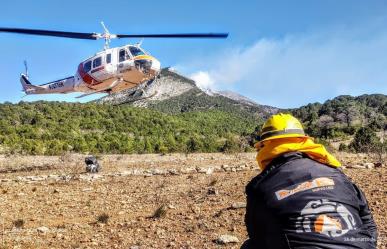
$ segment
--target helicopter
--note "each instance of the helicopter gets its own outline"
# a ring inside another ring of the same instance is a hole
[[[84,93],[76,98],[79,98],[98,93],[105,93],[110,94],[120,92],[124,90],[131,89],[142,90],[151,84],[161,71],[161,66],[160,62],[141,47],[142,42],[135,44],[128,44],[123,46],[111,48],[109,46],[112,39],[132,38],[227,38],[229,33],[193,33],[171,34],[111,34],[102,21],[101,24],[105,33],[87,33],[47,30],[36,29],[8,28],[0,27],[0,32],[14,33],[32,35],[61,37],[68,38],[93,40],[104,39],[105,41],[103,50],[96,53],[92,56],[79,63],[75,75],[43,84],[37,85],[32,84],[29,80],[27,64],[25,60],[25,73],[21,73],[20,82],[26,95],[35,94],[42,94],[65,93],[79,92]]]

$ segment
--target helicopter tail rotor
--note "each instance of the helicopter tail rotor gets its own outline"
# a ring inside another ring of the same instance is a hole
[[[25,74],[25,75],[28,80],[29,75],[28,72],[28,67],[27,62],[28,61],[24,60]]]

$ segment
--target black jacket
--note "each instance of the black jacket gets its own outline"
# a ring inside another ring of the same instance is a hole
[[[274,249],[290,248],[305,249],[311,249],[324,248],[328,249],[357,248],[361,249],[376,248],[377,230],[364,195],[360,189],[354,184],[338,169],[317,162],[298,152],[284,154],[273,160],[262,173],[251,180],[246,187],[247,201],[247,207],[245,221],[250,239],[241,248]]]

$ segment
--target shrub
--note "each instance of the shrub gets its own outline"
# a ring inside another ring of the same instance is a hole
[[[363,153],[377,152],[379,148],[383,146],[382,145],[379,139],[374,131],[369,127],[361,127],[356,133],[353,141],[351,142],[350,147],[351,147],[357,152],[365,152]]]
[[[340,143],[339,147],[339,151],[347,151],[348,150],[348,146],[346,144],[342,143]]]
[[[110,217],[108,214],[104,213],[102,214],[97,217],[97,220],[98,222],[106,224],[108,221]]]
[[[23,227],[25,223],[23,219],[18,219],[14,221],[13,222],[14,227],[18,228],[22,228]]]
[[[167,212],[167,207],[164,205],[161,206],[157,209],[156,210],[152,216],[152,218],[162,218],[166,216]]]

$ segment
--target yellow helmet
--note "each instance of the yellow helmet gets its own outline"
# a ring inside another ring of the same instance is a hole
[[[295,137],[306,137],[303,127],[300,121],[291,115],[287,114],[280,113],[271,116],[264,124],[261,131],[260,137],[260,141],[264,141],[274,139],[280,138]]]

